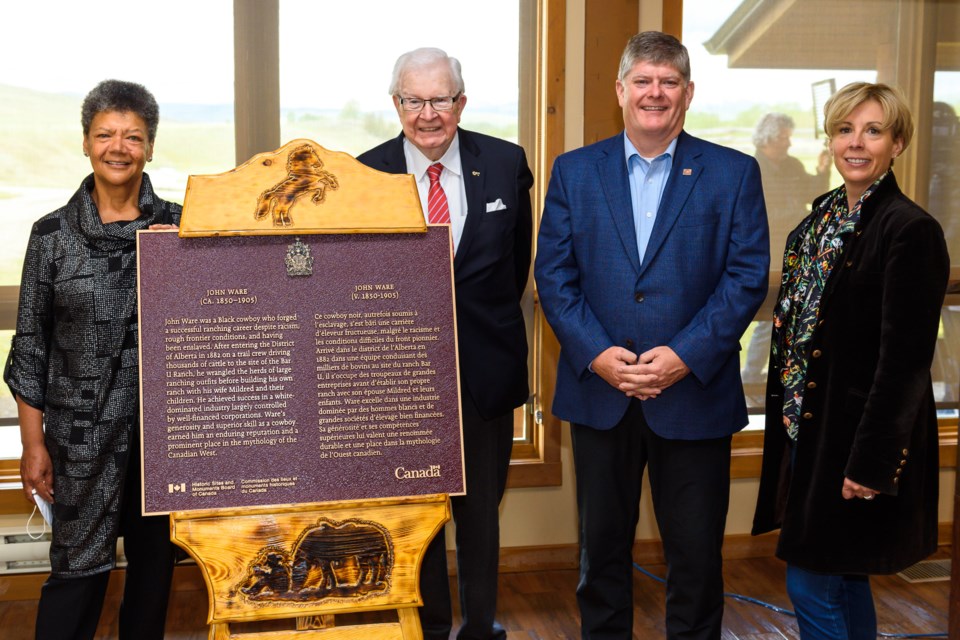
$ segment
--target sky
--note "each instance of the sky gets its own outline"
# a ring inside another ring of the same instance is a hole
[[[7,2],[0,7],[0,23],[5,24],[4,37],[0,39],[0,83],[39,90],[83,95],[104,78],[114,78],[141,82],[155,94],[160,102],[184,102],[215,103],[232,102],[233,84],[232,21],[222,16],[232,16],[232,0],[205,0],[199,1],[169,0],[159,3],[116,0],[46,0],[42,2]],[[144,70],[154,67],[160,71],[146,76]]]
[[[34,3],[17,2],[0,4],[0,22],[6,26],[0,42],[0,83],[45,91],[83,95],[102,79],[116,78],[141,82],[163,103],[223,104],[233,102],[233,0],[165,0],[159,3],[124,0],[46,0]],[[516,57],[518,22],[516,0],[485,0],[461,5],[469,15],[467,28],[449,29],[450,12],[424,11],[421,5],[384,0],[343,1],[319,0],[281,0],[281,102],[284,107],[342,108],[350,96],[359,101],[362,110],[392,109],[387,91],[394,62],[401,53],[420,46],[438,46],[461,60],[467,91],[473,101],[495,104],[516,101],[517,85]]]
[[[161,3],[124,0],[47,0],[33,3],[12,2],[0,4],[0,22],[7,27],[0,41],[0,83],[46,91],[83,95],[99,81],[111,77],[137,81],[147,86],[161,103],[229,104],[233,103],[232,0],[165,0]],[[515,102],[517,87],[516,53],[518,24],[516,0],[447,3],[467,14],[466,25],[450,29],[450,11],[424,11],[421,5],[390,0],[281,0],[281,106],[339,109],[353,98],[363,111],[391,109],[387,90],[394,60],[405,51],[420,46],[436,46],[461,59],[468,97],[475,106]],[[688,0],[684,18],[684,41],[690,51],[696,92],[693,109],[709,109],[733,102],[738,94],[748,103],[811,105],[811,83],[834,76],[839,87],[853,80],[875,80],[874,72],[728,70],[725,56],[708,55],[702,45],[742,0]],[[960,73],[938,74],[938,90],[951,83],[947,99],[960,102]]]

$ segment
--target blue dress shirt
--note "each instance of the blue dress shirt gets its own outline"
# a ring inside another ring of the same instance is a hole
[[[665,152],[654,158],[643,158],[624,132],[624,143],[632,202],[632,210],[640,262],[642,263],[652,230],[654,225],[662,194],[672,167],[672,162],[677,142],[676,137],[671,141]]]

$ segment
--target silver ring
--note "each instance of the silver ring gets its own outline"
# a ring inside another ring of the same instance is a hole
[[[873,500],[875,496],[872,493],[871,495],[867,495],[863,496],[863,499],[868,500]]]
[[[38,494],[37,493],[36,487],[31,489],[31,494],[34,495]]]

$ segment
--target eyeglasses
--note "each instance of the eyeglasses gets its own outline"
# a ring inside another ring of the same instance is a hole
[[[399,97],[400,103],[405,111],[414,112],[421,111],[427,102],[436,111],[447,111],[451,110],[458,100],[461,94],[459,93],[453,96],[442,96],[429,99]]]

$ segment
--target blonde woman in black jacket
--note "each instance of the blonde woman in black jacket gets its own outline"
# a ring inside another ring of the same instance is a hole
[[[912,118],[899,92],[883,84],[854,83],[839,90],[825,105],[825,129],[830,137],[830,152],[845,184],[815,200],[812,212],[788,237],[783,263],[783,276],[775,310],[767,395],[764,460],[753,534],[781,528],[777,555],[788,563],[787,585],[803,639],[875,639],[876,619],[868,575],[898,572],[935,551],[937,539],[938,474],[937,423],[930,371],[950,265],[940,224],[901,192],[892,172],[893,161],[908,146],[913,132]]]

